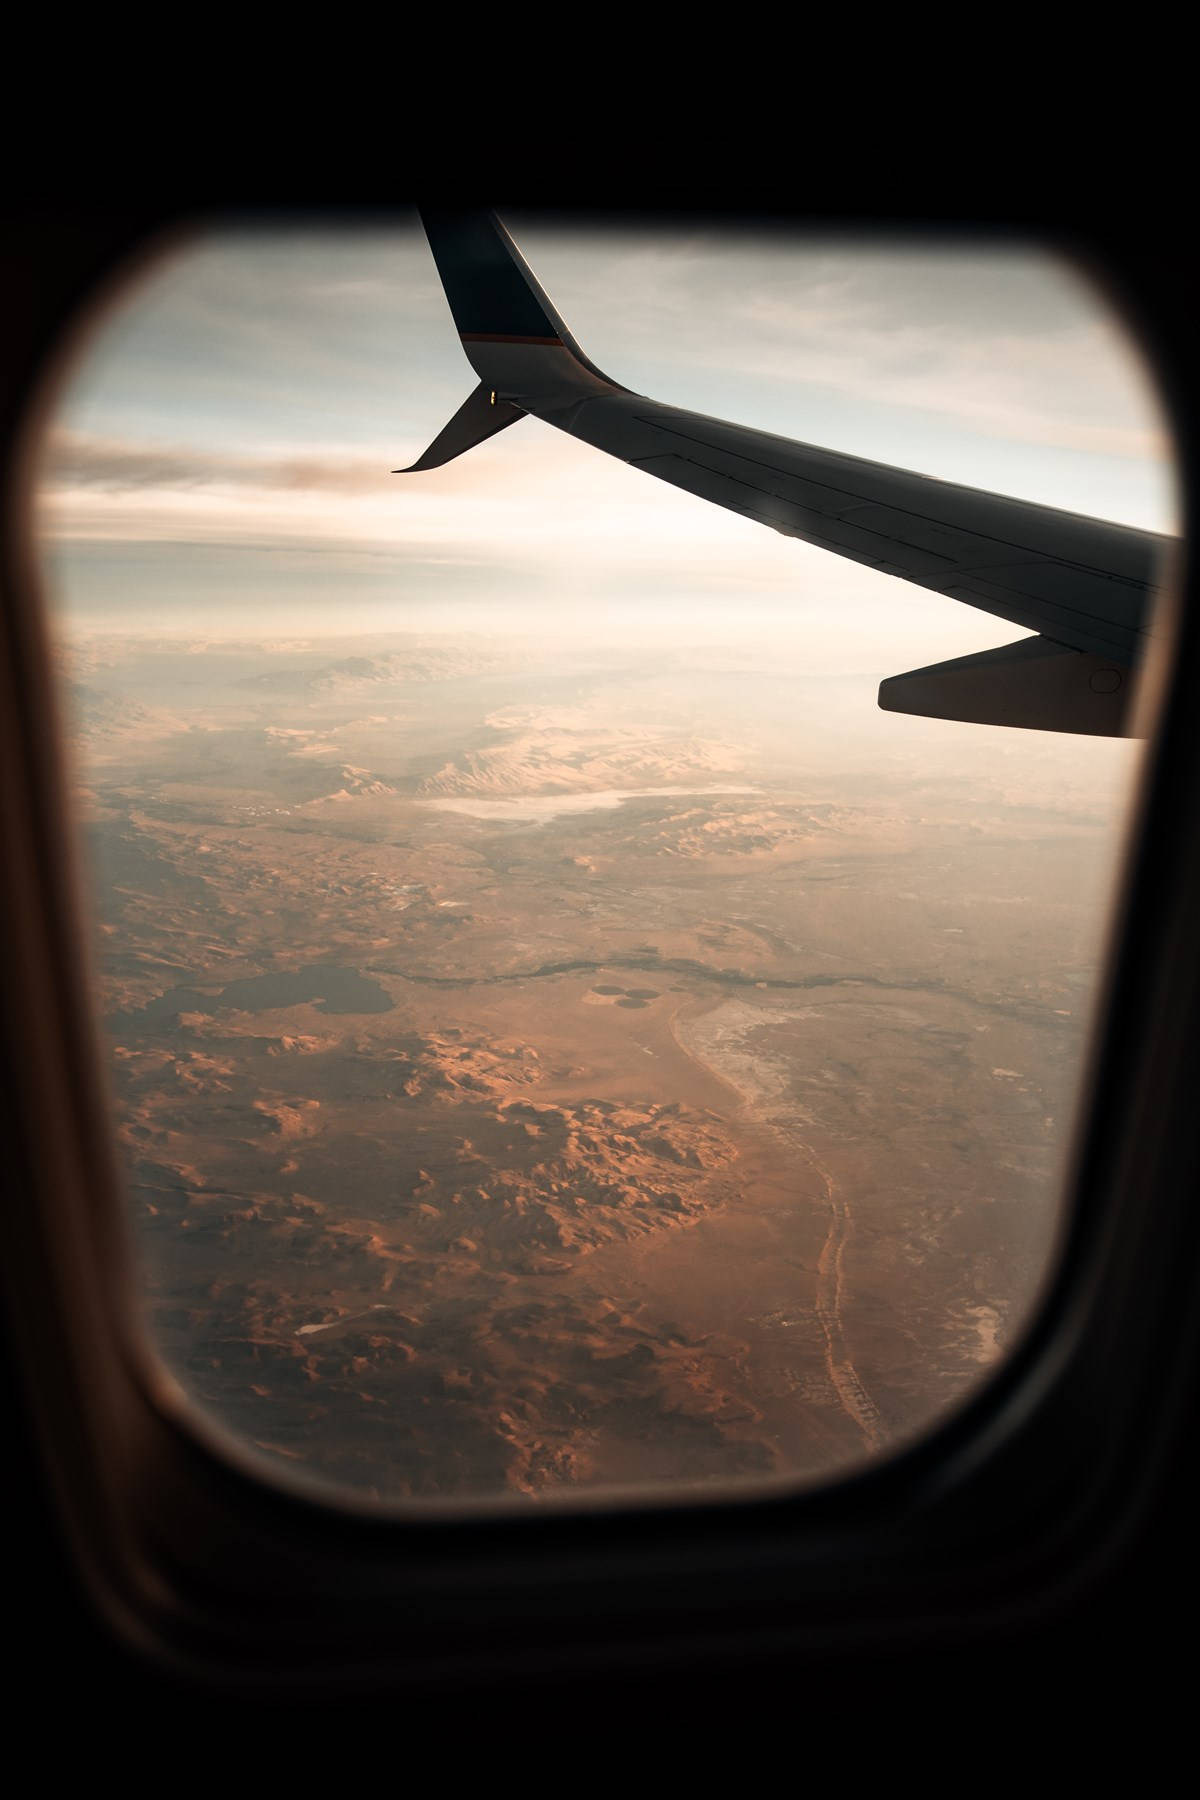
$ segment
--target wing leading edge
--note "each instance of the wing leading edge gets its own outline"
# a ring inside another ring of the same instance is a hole
[[[449,214],[423,210],[422,218],[465,353],[481,384],[412,469],[437,467],[528,413],[668,483],[781,532],[998,616],[1038,637],[892,678],[880,687],[881,707],[937,717],[1105,735],[1129,732],[1133,680],[1147,637],[1152,596],[1168,540],[1151,533],[978,490],[716,420],[634,394],[604,375],[581,350],[493,213]]]

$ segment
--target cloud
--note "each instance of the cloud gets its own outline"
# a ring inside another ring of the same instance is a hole
[[[1170,447],[1151,385],[1136,346],[1092,287],[1065,261],[1022,246],[827,244],[729,233],[633,241],[534,236],[535,261],[581,342],[609,372],[638,386],[653,363],[661,399],[683,399],[672,387],[719,371],[722,385],[739,376],[763,391],[744,395],[741,408],[767,400],[803,419],[816,396],[950,422],[980,435],[1111,456],[1166,459]]]
[[[1023,442],[1103,454],[1165,461],[1170,455],[1169,435],[1153,413],[1148,392],[1139,394],[1131,354],[1101,322],[1081,323],[1071,332],[1043,336],[996,331],[980,338],[916,323],[884,326],[868,318],[838,318],[836,329],[822,313],[812,316],[775,302],[759,301],[753,309],[760,319],[756,352],[736,358],[736,367],[785,382],[814,386],[899,409],[942,416],[974,430]]]
[[[820,554],[659,482],[529,419],[511,432],[443,469],[407,478],[388,471],[410,457],[315,448],[285,454],[199,451],[58,431],[48,449],[37,514],[43,540],[80,550],[175,546],[182,567],[199,548],[241,555],[247,583],[253,585],[264,554],[317,559],[353,584],[376,564],[453,576],[470,588],[490,579],[503,588],[515,582],[577,594],[642,583],[707,590],[730,583],[791,592],[804,575],[806,559]]]
[[[51,432],[44,447],[43,480],[49,492],[84,490],[127,495],[154,490],[233,489],[350,493],[365,493],[377,489],[386,478],[390,466],[383,451],[376,457],[356,451],[330,452],[251,453],[132,442],[90,435],[60,427]]]

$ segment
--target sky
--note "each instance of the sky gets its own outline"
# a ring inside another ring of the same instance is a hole
[[[804,638],[816,667],[886,672],[1012,640],[1012,626],[774,533],[652,479],[529,418],[440,471],[400,476],[475,386],[415,213],[360,229],[214,225],[136,277],[96,322],[65,378],[43,446],[39,513],[56,616],[75,629],[220,636],[453,629],[648,630],[651,617],[719,638],[748,607]],[[1098,294],[1069,266],[1018,245],[855,243],[687,225],[606,227],[505,215],[505,223],[591,360],[626,386],[707,414],[985,488],[1169,533],[1175,526],[1169,447],[1147,372]]]

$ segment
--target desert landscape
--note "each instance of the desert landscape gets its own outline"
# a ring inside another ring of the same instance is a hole
[[[194,1403],[278,1465],[382,1499],[552,1498],[582,1489],[826,1476],[908,1440],[970,1391],[1021,1330],[1054,1256],[1061,1181],[1103,939],[1125,768],[1032,735],[896,720],[785,650],[631,645],[601,634],[549,641],[494,631],[235,641],[74,633],[61,647],[86,863],[95,904],[98,1001],[153,1343]]]

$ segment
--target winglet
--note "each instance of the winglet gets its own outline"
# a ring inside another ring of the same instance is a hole
[[[520,393],[522,383],[532,376],[535,387],[585,377],[611,391],[626,392],[593,364],[575,340],[495,213],[485,210],[454,212],[422,207],[420,215],[464,350],[485,386]]]
[[[494,391],[481,382],[425,451],[412,466],[391,471],[395,473],[419,472],[442,466],[464,452],[485,441],[524,415],[521,409],[510,403],[498,399]]]

